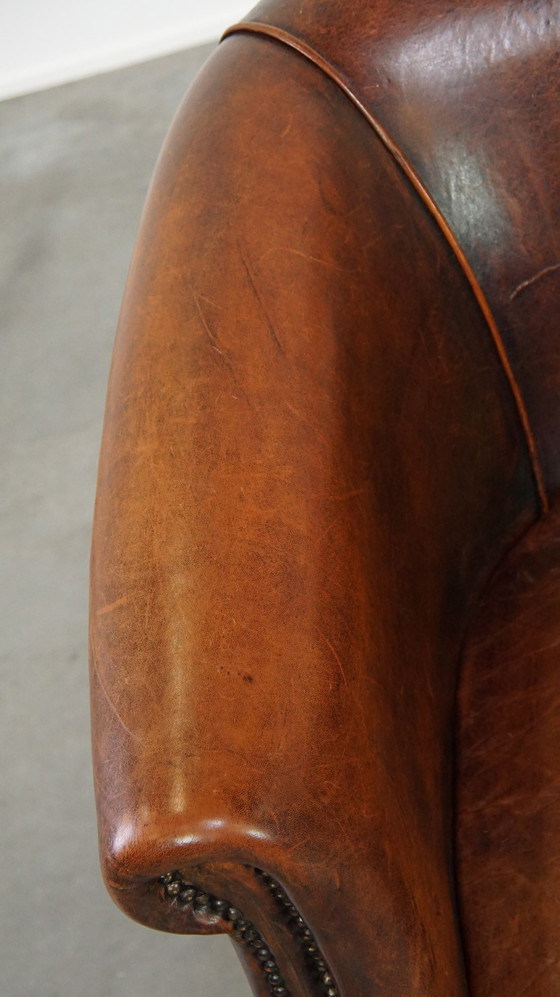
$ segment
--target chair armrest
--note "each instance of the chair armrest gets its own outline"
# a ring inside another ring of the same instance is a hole
[[[463,993],[464,981],[454,905],[451,857],[451,745],[457,663],[470,606],[502,551],[535,514],[532,475],[512,401],[482,315],[448,244],[397,164],[341,89],[309,62],[273,41],[240,35],[225,40],[191,90],[165,144],[148,200],[121,314],[110,381],[99,475],[92,557],[91,653],[94,751],[102,863],[109,891],[123,909],[144,924],[174,932],[242,931],[214,905],[222,899],[252,922],[280,961],[286,989],[316,995],[304,953],[329,965],[340,993],[369,996],[374,981],[381,993],[443,997]],[[180,902],[172,882],[214,898],[213,904]],[[253,953],[246,947],[257,993],[267,992]]]

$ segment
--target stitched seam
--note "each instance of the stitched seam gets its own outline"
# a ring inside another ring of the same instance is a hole
[[[525,438],[537,492],[541,505],[542,516],[548,512],[549,502],[534,435],[522,393],[514,373],[499,329],[489,304],[475,274],[452,229],[418,174],[403,152],[384,127],[371,113],[352,88],[348,80],[312,47],[284,30],[261,22],[242,22],[232,25],[222,36],[221,41],[237,33],[251,33],[263,35],[273,39],[296,51],[314,64],[340,88],[365,118],[397,162],[433,216],[459,262],[489,328],[493,342],[512,394]]]

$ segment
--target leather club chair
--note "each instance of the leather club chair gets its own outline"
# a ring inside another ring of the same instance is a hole
[[[124,911],[147,926],[178,933],[230,933],[258,997],[558,997],[560,993],[560,674],[560,520],[556,503],[560,474],[560,4],[556,0],[266,0],[227,34],[190,90],[167,139],[150,191],[123,305],[109,387],[93,540],[91,642],[94,749],[103,871],[110,893]]]

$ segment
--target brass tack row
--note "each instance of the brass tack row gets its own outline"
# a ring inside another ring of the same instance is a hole
[[[227,901],[208,894],[183,880],[179,871],[173,871],[160,877],[166,899],[185,910],[189,909],[200,915],[214,915],[228,923],[232,929],[232,937],[245,946],[258,963],[272,997],[292,997],[281,974],[274,956],[262,935],[251,921],[245,918],[242,911],[230,905]],[[277,881],[261,870],[255,869],[256,873],[270,891],[281,908],[292,934],[302,949],[308,966],[317,988],[317,997],[339,997],[339,991],[324,959],[308,926]]]
[[[294,937],[302,949],[308,966],[318,986],[318,993],[323,997],[339,997],[339,991],[327,964],[311,931],[305,921],[280,884],[269,875],[261,870],[255,869],[257,874],[264,882],[280,907]]]

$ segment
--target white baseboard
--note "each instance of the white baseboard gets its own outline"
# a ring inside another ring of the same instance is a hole
[[[30,24],[28,32],[36,31],[48,40],[39,56],[31,59],[30,50],[41,50],[36,38],[14,38],[21,50],[19,59],[13,47],[5,59],[0,54],[0,100],[6,99],[131,65],[198,45],[218,40],[223,31],[247,12],[251,4],[232,0],[207,0],[207,11],[201,15],[185,17],[194,0],[183,0],[180,20],[167,17],[167,24],[143,24],[140,31],[119,31],[94,40],[90,45],[81,31],[73,40],[70,31],[65,39],[56,38],[49,53],[48,33]],[[115,5],[127,8],[131,0],[113,0]],[[82,0],[86,8],[93,0]],[[5,34],[1,48],[7,47]],[[130,23],[134,25],[133,16]]]

